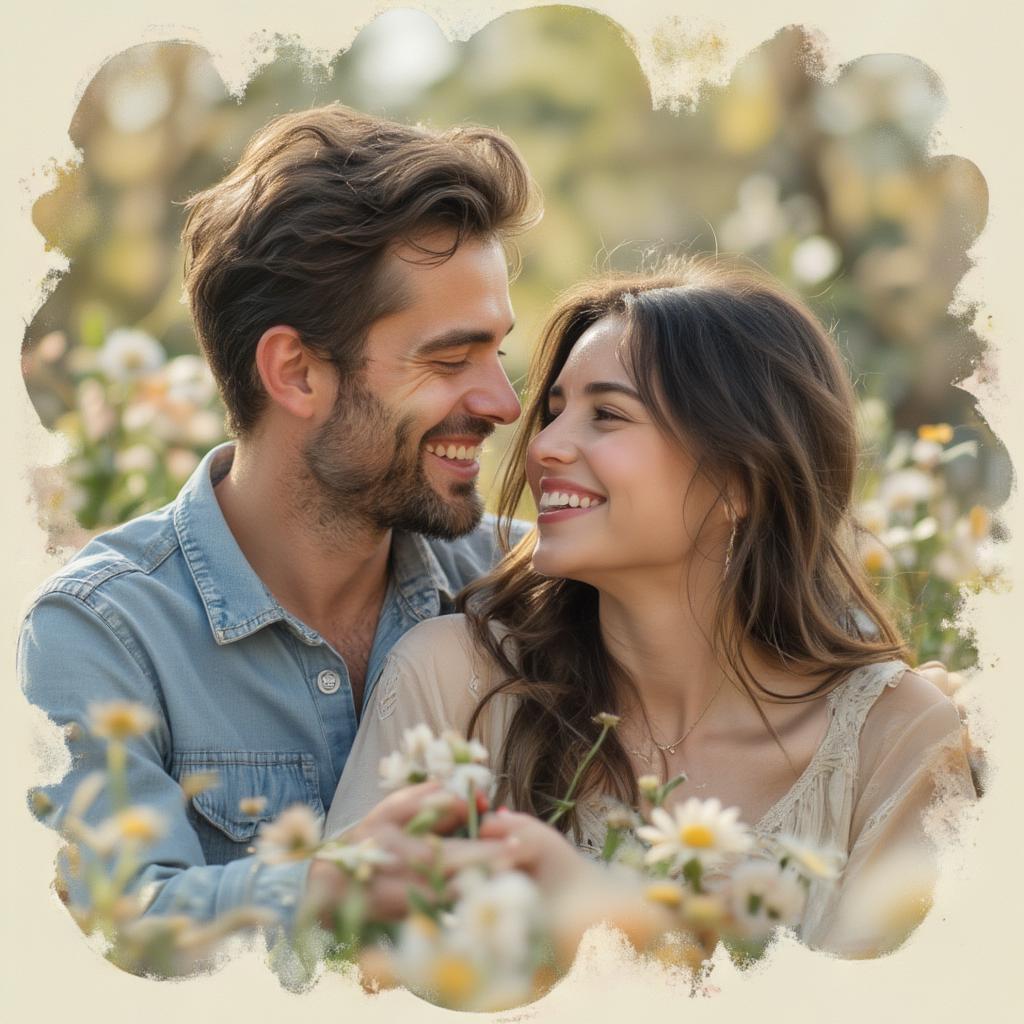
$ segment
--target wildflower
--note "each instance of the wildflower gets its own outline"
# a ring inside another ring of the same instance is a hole
[[[540,894],[534,881],[519,871],[505,871],[488,879],[475,869],[461,873],[456,880],[456,888],[463,893],[453,910],[452,926],[473,950],[506,967],[523,968],[528,964],[531,953],[531,938],[539,924],[542,907]]]
[[[477,967],[466,954],[445,951],[441,951],[434,957],[427,970],[427,990],[433,994],[441,1005],[452,1008],[464,1005],[482,982],[482,977]]]
[[[321,821],[306,804],[295,804],[285,809],[273,822],[265,822],[260,825],[256,845],[257,856],[270,864],[305,859],[314,853],[321,838]]]
[[[596,724],[609,729],[617,727],[621,720],[620,716],[605,712],[601,712],[593,717],[592,721]]]
[[[969,511],[968,516],[968,520],[971,536],[976,540],[980,541],[986,538],[988,534],[990,525],[990,519],[988,511],[982,505],[974,505]]]
[[[870,533],[878,535],[885,531],[888,525],[888,516],[886,508],[880,501],[871,500],[860,503],[857,508],[856,518],[862,527]]]
[[[442,740],[449,746],[455,763],[485,763],[488,759],[488,751],[480,742],[474,739],[466,739],[454,730],[446,730],[442,736]]]
[[[911,446],[911,457],[914,463],[923,469],[934,469],[940,462],[943,452],[943,445],[931,439],[920,438]]]
[[[677,908],[682,904],[685,894],[683,887],[674,881],[663,880],[650,883],[644,891],[646,899],[670,908]]]
[[[393,854],[380,848],[371,837],[354,844],[330,844],[320,849],[315,855],[319,859],[329,860],[343,868],[358,881],[365,882],[370,878],[375,867],[394,863],[396,858]]]
[[[748,938],[764,938],[778,925],[793,926],[799,923],[806,901],[806,891],[795,872],[764,860],[752,860],[737,867],[731,878],[731,908],[741,932]]]
[[[929,441],[943,445],[950,443],[952,441],[954,433],[953,428],[950,424],[942,423],[941,424],[925,425],[919,426],[917,432],[919,440]]]
[[[155,371],[165,363],[166,354],[161,344],[149,334],[138,329],[119,328],[109,334],[98,355],[98,368],[110,381],[127,382]]]
[[[908,509],[928,500],[934,495],[935,483],[932,477],[919,469],[907,468],[890,473],[882,482],[879,494],[880,500],[891,509]]]
[[[239,812],[248,817],[259,817],[265,809],[267,804],[267,798],[264,796],[252,796],[243,798],[239,802]]]
[[[399,788],[409,783],[413,770],[408,760],[401,751],[395,751],[380,759],[378,771],[380,787],[390,790]]]
[[[163,815],[152,808],[144,805],[135,805],[124,809],[102,823],[92,834],[91,840],[94,848],[102,855],[110,854],[121,843],[132,847],[153,844],[166,833],[166,821]]]
[[[653,801],[660,786],[660,780],[656,775],[650,774],[640,776],[637,780],[637,784],[640,794],[648,800]]]
[[[456,764],[448,778],[443,780],[445,789],[462,798],[468,800],[471,787],[475,794],[484,796],[489,799],[493,793],[494,781],[490,769],[483,765],[475,764]]]
[[[148,445],[139,443],[120,450],[115,454],[114,459],[115,466],[118,471],[126,474],[134,472],[150,473],[155,469],[157,460],[153,448]]]
[[[436,778],[447,778],[454,768],[456,762],[453,748],[444,738],[439,739],[432,739],[425,747],[423,757],[427,775]]]
[[[714,798],[704,801],[694,797],[673,808],[671,814],[663,808],[654,808],[651,813],[652,824],[637,829],[638,836],[652,845],[645,858],[648,865],[670,861],[672,870],[678,870],[694,859],[703,866],[714,864],[733,854],[743,852],[749,848],[751,840],[745,826],[738,823],[739,809],[735,807],[723,810],[720,801]]]
[[[702,893],[689,896],[683,905],[682,910],[684,921],[691,927],[701,931],[715,930],[720,927],[726,916],[726,908],[721,896],[713,893]]]
[[[88,709],[90,731],[97,737],[113,740],[122,740],[130,737],[143,735],[156,725],[157,717],[142,703],[117,700],[101,704],[91,704]]]
[[[421,723],[413,727],[403,730],[402,749],[409,761],[417,768],[421,769],[425,768],[426,750],[434,740],[434,736],[430,728],[425,724]]]
[[[200,408],[206,406],[213,398],[216,392],[215,381],[206,363],[200,356],[193,354],[179,355],[168,362],[164,374],[168,388],[167,395],[170,400],[192,408]]]
[[[845,861],[845,853],[835,848],[821,848],[790,835],[782,835],[776,840],[787,866],[791,866],[801,875],[811,880],[821,880],[834,881],[840,877]]]
[[[215,772],[195,772],[183,777],[180,784],[186,799],[190,799],[219,785],[219,775]]]
[[[860,554],[863,565],[872,574],[879,574],[892,571],[895,566],[895,562],[891,553],[885,545],[872,536],[861,541],[860,548]]]

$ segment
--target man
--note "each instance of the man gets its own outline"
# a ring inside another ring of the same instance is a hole
[[[516,420],[519,403],[500,363],[500,345],[513,324],[503,238],[531,222],[534,189],[522,160],[504,137],[483,129],[456,129],[441,136],[333,106],[279,117],[251,140],[237,168],[216,186],[192,198],[184,234],[187,291],[198,336],[218,383],[235,441],[208,454],[172,504],[96,538],[40,589],[25,620],[19,644],[19,674],[28,697],[72,733],[70,774],[47,792],[58,823],[79,781],[103,764],[104,748],[89,730],[90,707],[117,699],[144,705],[155,726],[125,742],[129,799],[158,810],[166,826],[132,883],[152,914],[184,913],[204,920],[241,905],[269,908],[289,925],[309,886],[337,900],[345,886],[340,870],[326,861],[266,864],[249,854],[260,825],[300,802],[322,815],[341,775],[365,701],[393,643],[418,620],[451,611],[456,591],[491,566],[499,551],[475,487],[478,449],[496,425]],[[393,797],[365,820],[359,835],[413,855],[401,827],[422,805],[424,788]],[[381,871],[370,887],[371,910],[398,916],[412,877],[397,868]],[[104,792],[85,815],[94,824],[108,817],[115,806]],[[215,772],[218,784],[187,797],[193,780]],[[455,866],[468,850],[447,839],[447,863]],[[71,899],[81,898],[71,871]]]

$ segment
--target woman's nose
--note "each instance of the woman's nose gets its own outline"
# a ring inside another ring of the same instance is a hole
[[[531,442],[529,451],[530,457],[542,464],[572,462],[576,456],[576,446],[569,429],[556,419],[539,432]]]

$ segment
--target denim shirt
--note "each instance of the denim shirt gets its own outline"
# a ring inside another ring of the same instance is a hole
[[[267,865],[249,854],[259,826],[295,803],[305,803],[321,817],[331,800],[355,737],[358,721],[344,655],[278,603],[247,562],[221,513],[213,486],[230,468],[234,447],[227,443],[208,453],[172,504],[98,536],[36,592],[17,645],[19,677],[28,699],[61,726],[78,722],[82,733],[69,742],[72,768],[60,783],[42,789],[56,808],[52,821],[58,825],[74,789],[89,772],[104,767],[105,746],[87,732],[90,704],[125,699],[145,704],[157,718],[154,730],[127,742],[127,773],[130,801],[157,809],[167,823],[165,834],[148,848],[131,888],[149,899],[147,914],[185,913],[203,921],[243,904],[271,909],[290,927],[304,887],[309,861]],[[499,555],[493,516],[488,515],[474,532],[451,543],[395,531],[392,538],[390,576],[367,666],[365,704],[392,645],[417,622],[452,611],[456,591],[491,567]],[[187,800],[180,783],[187,775],[215,771],[220,784]],[[104,792],[85,817],[93,826],[111,813],[112,805]],[[243,814],[239,801],[256,796],[267,798],[261,814]],[[72,877],[69,888],[72,901],[84,901]],[[512,535],[517,540],[528,527],[516,522]]]

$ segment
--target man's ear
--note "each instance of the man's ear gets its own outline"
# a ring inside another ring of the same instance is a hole
[[[292,327],[280,325],[266,329],[257,344],[255,362],[263,386],[270,400],[286,412],[299,419],[316,420],[333,406],[336,390],[336,372],[330,364],[314,355],[302,342],[298,332]]]

